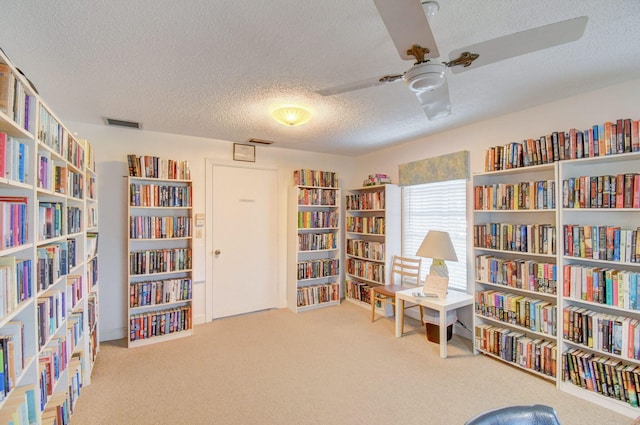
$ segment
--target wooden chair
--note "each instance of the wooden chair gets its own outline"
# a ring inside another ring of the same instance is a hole
[[[395,307],[396,299],[395,292],[406,289],[410,287],[416,287],[420,286],[421,258],[411,258],[394,255],[391,268],[389,281],[384,285],[372,287],[370,292],[371,296],[371,322],[375,321],[375,313],[376,303],[379,301],[385,310],[388,301]],[[416,304],[410,304],[404,303],[404,309],[415,307],[419,307],[420,311],[420,321],[423,322],[423,306]],[[401,320],[402,328],[402,332],[404,332],[404,310]]]

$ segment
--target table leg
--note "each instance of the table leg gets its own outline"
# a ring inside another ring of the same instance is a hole
[[[446,311],[439,311],[440,320],[439,329],[440,353],[440,358],[447,358],[447,316]]]
[[[397,298],[396,297],[395,308],[395,333],[396,337],[402,337],[402,323],[401,321],[403,317],[404,304],[404,300]]]

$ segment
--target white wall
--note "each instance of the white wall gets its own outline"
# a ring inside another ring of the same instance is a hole
[[[65,122],[66,126],[80,138],[87,138],[94,146],[98,176],[100,237],[99,242],[100,340],[122,339],[126,334],[127,298],[126,268],[127,264],[127,196],[126,177],[128,173],[126,154],[147,155],[190,161],[193,184],[193,213],[205,213],[205,159],[232,164],[232,143],[225,141],[71,122]],[[300,168],[320,169],[338,172],[341,187],[351,178],[354,159],[341,156],[314,153],[278,148],[274,146],[257,146],[255,166],[277,168],[280,176],[279,186],[280,194],[278,201],[281,212],[279,222],[279,259],[278,270],[281,299],[278,306],[286,307],[286,212],[287,188],[292,185],[292,170]],[[205,239],[194,239],[194,320],[205,317]],[[243,161],[242,166],[252,166]]]
[[[640,79],[560,100],[541,106],[513,113],[427,137],[358,157],[354,176],[358,177],[378,172],[384,172],[390,175],[394,183],[398,181],[398,165],[462,150],[470,151],[472,173],[484,171],[485,150],[490,146],[501,145],[529,138],[537,138],[555,131],[563,131],[575,128],[583,130],[589,128],[593,125],[622,118],[640,119]],[[469,283],[472,279],[473,269],[472,233],[468,239],[467,265]],[[472,184],[468,183],[468,224],[472,225]],[[471,324],[470,314],[462,319],[466,324]],[[456,99],[451,99],[454,115]]]

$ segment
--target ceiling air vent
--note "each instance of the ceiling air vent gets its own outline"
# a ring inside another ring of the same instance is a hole
[[[114,126],[124,127],[129,128],[141,129],[141,127],[140,123],[129,121],[115,119],[109,118],[104,119],[106,120],[107,125]]]
[[[270,145],[274,143],[275,142],[267,140],[261,139],[253,138],[248,140],[249,143],[259,144],[266,145]]]

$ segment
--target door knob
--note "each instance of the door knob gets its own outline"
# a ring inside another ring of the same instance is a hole
[[[216,256],[221,254],[221,250],[217,249],[219,250],[215,250],[214,252],[214,256],[215,254]]]

